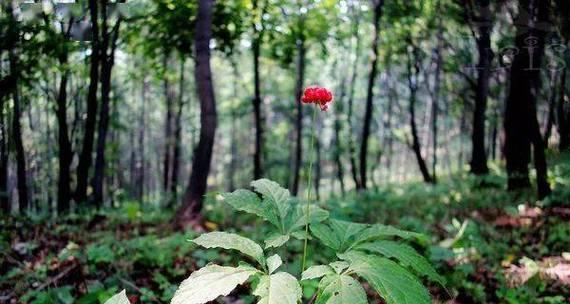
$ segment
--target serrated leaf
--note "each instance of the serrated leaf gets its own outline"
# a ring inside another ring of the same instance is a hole
[[[285,243],[290,239],[290,236],[288,235],[274,235],[265,240],[265,249],[272,248],[277,248],[281,246]]]
[[[322,279],[319,285],[319,290],[321,290],[314,304],[367,304],[367,297],[364,289],[359,282],[350,276],[334,274],[326,277]]]
[[[296,304],[301,300],[302,294],[301,288],[296,278],[289,274],[284,272],[280,272],[278,273],[261,277],[259,283],[253,293],[256,296],[260,297],[258,304]]]
[[[355,249],[364,250],[376,253],[379,253],[389,258],[393,258],[399,261],[403,265],[411,268],[418,273],[426,276],[431,280],[439,283],[443,285],[445,284],[445,279],[439,275],[429,262],[413,248],[407,245],[391,241],[381,240],[383,241],[376,241],[372,243],[366,243],[355,246]]]
[[[105,302],[104,304],[130,304],[130,302],[126,295],[126,290],[123,289],[123,290],[112,297]]]
[[[269,274],[273,273],[274,271],[282,265],[282,260],[279,255],[276,254],[268,258],[267,259],[267,265]]]
[[[368,227],[369,225],[332,219],[328,221],[328,225],[322,224],[311,225],[311,232],[324,243],[323,244],[337,251],[344,251],[353,241],[353,237]]]
[[[350,251],[343,254],[339,254],[339,258],[346,260],[350,263],[349,271],[351,270],[366,280],[386,302],[388,304],[431,304],[430,295],[424,286],[419,282],[417,278],[400,265],[386,258],[366,254],[356,251]]]
[[[308,280],[322,277],[326,275],[329,275],[334,274],[333,268],[331,266],[325,265],[315,265],[317,266],[312,266],[306,269],[302,274],[302,279],[300,280]]]
[[[324,224],[316,224],[310,226],[311,233],[317,238],[326,246],[331,248],[336,251],[340,250],[341,241],[337,235],[333,231],[330,227]]]
[[[337,261],[329,264],[335,271],[338,275],[339,274],[347,268],[349,267],[349,264],[347,262],[343,261]]]
[[[289,199],[290,195],[289,190],[283,188],[277,183],[267,179],[259,179],[251,183],[255,190],[256,191],[263,195],[263,200],[275,207],[279,216],[283,220],[287,215],[288,211],[290,207]]]
[[[231,193],[227,193],[223,194],[224,201],[236,209],[242,211],[254,214],[268,221],[278,227],[280,227],[279,219],[273,208],[262,202],[258,195],[251,191],[243,189],[239,189]]]
[[[214,300],[218,297],[227,295],[236,287],[248,280],[248,278],[258,272],[255,268],[246,266],[232,267],[228,267],[211,264],[200,269],[192,273],[189,278],[183,281],[172,299],[170,304],[197,304],[206,303]]]
[[[307,210],[306,205],[300,204],[296,204],[286,219],[285,224],[285,229],[290,233],[300,228],[305,227],[307,220]],[[313,204],[309,206],[309,224],[314,224],[319,223],[323,221],[328,218],[329,212]]]
[[[237,250],[251,257],[257,261],[262,265],[265,265],[265,258],[261,246],[249,239],[235,234],[223,232],[209,232],[201,235],[192,241],[195,243],[206,248],[220,248]]]
[[[388,226],[379,224],[376,224],[362,231],[356,238],[354,242],[352,242],[352,246],[361,243],[377,239],[384,239],[396,236],[408,240],[414,239],[418,241],[423,244],[429,242],[428,238],[424,235],[419,233],[402,230],[396,228],[392,226]]]

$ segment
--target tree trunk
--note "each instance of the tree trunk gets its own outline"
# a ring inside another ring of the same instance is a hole
[[[217,124],[217,116],[215,99],[212,80],[212,74],[210,64],[210,48],[209,46],[212,34],[213,0],[199,0],[198,15],[196,20],[195,53],[196,51],[195,77],[197,92],[200,102],[200,119],[201,125],[199,142],[195,150],[189,182],[182,206],[176,215],[175,226],[182,228],[188,226],[191,222],[199,217],[203,202],[203,197],[207,189],[207,179],[209,174]]]
[[[551,136],[556,114],[557,87],[557,71],[550,71],[550,95],[548,103],[548,115],[543,137],[543,139],[545,146],[548,146],[548,143]]]
[[[374,7],[374,14],[373,18],[374,34],[372,45],[371,63],[368,80],[367,91],[366,106],[363,125],[359,161],[360,159],[360,182],[358,186],[359,189],[366,189],[367,179],[367,162],[368,142],[370,133],[373,110],[374,86],[377,73],[377,65],[379,53],[380,23],[382,8],[384,1],[382,0],[372,0]]]
[[[358,168],[356,164],[356,154],[353,133],[353,127],[352,123],[354,98],[358,68],[359,58],[360,58],[361,38],[359,34],[359,30],[360,18],[353,6],[352,8],[354,12],[353,31],[352,31],[356,41],[355,52],[355,56],[349,88],[348,106],[347,117],[347,133],[348,143],[347,143],[349,155],[349,160],[351,168],[351,174],[354,182],[357,189],[361,188],[359,179]]]
[[[59,150],[58,159],[59,163],[58,194],[58,202],[57,206],[58,214],[66,213],[69,209],[71,197],[71,184],[70,168],[73,156],[69,134],[67,120],[67,85],[69,77],[69,71],[66,67],[68,60],[67,50],[64,50],[60,56],[59,61],[60,66],[65,69],[62,75],[59,86],[59,91],[57,101],[56,114],[58,125],[58,140]]]
[[[99,44],[98,9],[98,0],[89,0],[89,6],[91,22],[91,40],[92,50],[90,60],[90,80],[87,99],[87,110],[83,138],[82,149],[79,157],[79,161],[77,169],[77,184],[75,192],[75,201],[80,204],[85,203],[87,194],[87,189],[89,173],[92,162],[93,145],[94,141],[98,105],[97,96],[99,77],[100,49]]]
[[[487,101],[489,90],[490,66],[492,59],[491,41],[490,37],[492,29],[490,11],[490,0],[479,0],[477,4],[481,11],[478,20],[481,20],[478,29],[479,33],[479,37],[475,37],[477,45],[479,57],[479,62],[477,68],[477,80],[475,96],[475,106],[473,116],[472,145],[472,154],[470,166],[472,174],[479,175],[488,174],[487,157],[485,150],[485,128]]]
[[[410,123],[412,139],[411,147],[416,157],[420,171],[425,182],[430,183],[434,183],[434,181],[428,170],[426,163],[421,153],[421,147],[415,120],[415,112],[416,96],[418,87],[417,83],[418,79],[417,79],[420,72],[420,65],[417,46],[413,45],[413,60],[408,53],[407,72],[408,70],[408,86],[410,91],[408,108],[410,119]],[[411,39],[409,39],[411,44]]]
[[[560,138],[559,146],[559,150],[561,151],[570,150],[570,103],[568,100],[568,94],[566,90],[567,74],[567,69],[563,69],[562,73],[559,88],[559,92],[557,110],[557,127]]]
[[[2,210],[4,214],[9,214],[11,210],[8,188],[8,163],[7,138],[7,134],[6,121],[4,111],[6,101],[4,96],[0,96],[0,133],[1,131],[0,140],[0,210]]]
[[[261,46],[263,31],[258,29],[257,24],[253,21],[252,26],[254,32],[253,37],[252,50],[253,54],[254,84],[254,96],[252,101],[254,113],[255,137],[255,148],[253,157],[254,165],[253,175],[255,180],[260,179],[263,175],[263,152],[264,140],[263,136],[264,132],[264,123],[261,111],[261,105],[262,101],[261,96],[260,71],[260,58]],[[252,0],[253,10],[257,14],[258,6],[258,0]],[[263,22],[262,18],[259,19]]]
[[[25,151],[23,145],[21,126],[20,117],[21,119],[21,102],[19,93],[18,78],[18,64],[15,53],[12,49],[10,52],[10,72],[15,78],[16,84],[13,89],[13,106],[12,129],[12,139],[16,155],[17,167],[17,187],[19,202],[19,211],[24,213],[27,209],[29,204],[28,198],[28,194],[26,166]]]
[[[172,86],[169,79],[168,75],[163,75],[163,86],[166,105],[165,132],[164,141],[165,139],[164,147],[163,170],[163,188],[167,195],[167,201],[171,200],[170,199],[168,192],[170,188],[171,174],[171,162],[173,150],[173,137],[172,130],[173,124],[174,98],[175,98]],[[165,54],[163,64],[166,71],[167,71],[170,65],[169,54]]]
[[[140,116],[139,119],[139,130],[138,134],[139,154],[136,164],[137,173],[136,176],[136,185],[135,183],[136,191],[136,199],[141,202],[144,200],[146,177],[145,178],[146,166],[146,154],[145,150],[146,146],[145,140],[146,126],[146,103],[148,87],[148,82],[145,75],[142,80],[141,103],[142,103]]]
[[[509,190],[521,189],[530,187],[529,170],[531,141],[535,149],[535,157],[539,156],[538,164],[542,165],[541,156],[544,152],[542,141],[535,137],[538,126],[536,116],[536,101],[540,87],[540,69],[544,52],[545,38],[546,33],[536,28],[534,18],[536,17],[540,23],[548,20],[549,1],[519,0],[519,6],[524,13],[519,14],[517,22],[517,34],[515,43],[520,52],[513,60],[510,75],[510,88],[506,103],[505,120],[505,132],[506,136],[505,149]],[[545,168],[537,168],[537,174],[546,172]],[[546,180],[545,176],[537,177],[537,180]]]
[[[172,165],[170,187],[170,200],[169,205],[173,205],[177,200],[178,184],[180,161],[181,148],[182,116],[182,112],[184,104],[184,84],[185,86],[184,71],[185,60],[182,56],[180,64],[179,89],[179,96],[178,101],[177,110],[174,121],[174,147]]]
[[[293,182],[291,188],[291,192],[293,195],[297,195],[299,187],[300,177],[300,171],[302,164],[302,136],[303,126],[302,122],[303,118],[303,109],[301,99],[303,90],[305,63],[305,51],[306,53],[304,35],[302,31],[297,39],[296,45],[297,53],[296,74],[295,99],[297,111],[296,116],[296,139],[295,154],[293,168]],[[301,24],[300,28],[302,28]]]
[[[96,149],[96,157],[94,171],[94,177],[92,182],[93,192],[93,201],[96,206],[101,207],[104,199],[103,193],[103,189],[105,174],[105,159],[106,141],[109,128],[110,94],[111,89],[112,69],[114,65],[114,57],[120,28],[121,18],[117,20],[112,32],[107,32],[107,9],[106,4],[102,9],[103,23],[103,27],[102,31],[103,37],[101,53],[101,107],[99,115],[98,135]]]
[[[437,165],[438,157],[437,159],[438,139],[438,123],[439,109],[440,97],[441,81],[442,57],[443,44],[444,40],[443,33],[443,24],[442,22],[443,18],[439,18],[438,22],[437,45],[435,52],[436,61],[434,81],[434,88],[432,104],[432,147],[433,151],[432,158],[432,179],[435,184],[437,181]],[[441,13],[441,1],[438,1],[437,8],[438,13]]]
[[[336,168],[336,176],[339,182],[342,196],[345,194],[344,173],[344,168],[341,157],[343,152],[343,147],[341,139],[342,129],[340,114],[344,112],[344,106],[343,104],[346,93],[346,78],[343,77],[341,81],[340,93],[339,96],[336,100],[336,109],[333,114],[334,116],[334,153],[333,155]]]

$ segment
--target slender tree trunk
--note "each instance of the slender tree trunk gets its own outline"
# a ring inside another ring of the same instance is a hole
[[[432,147],[433,151],[432,158],[432,178],[434,183],[437,182],[437,165],[438,157],[437,159],[438,139],[438,123],[441,83],[441,71],[443,62],[442,55],[444,38],[443,35],[443,24],[442,22],[443,18],[439,18],[438,22],[437,45],[435,49],[435,58],[436,56],[434,83],[434,88],[432,104]],[[437,6],[437,11],[441,14],[441,1],[438,1]]]
[[[173,124],[174,98],[175,98],[172,86],[169,79],[168,75],[163,75],[163,86],[166,105],[165,132],[165,136],[163,166],[163,190],[168,193],[170,188],[171,174],[171,162],[173,150],[173,137],[172,130]],[[169,54],[165,54],[163,65],[167,71],[170,65]],[[170,200],[169,194],[167,194],[167,201]]]
[[[479,57],[479,62],[477,68],[478,73],[475,96],[475,106],[473,119],[472,142],[471,172],[476,175],[483,175],[488,173],[487,158],[485,150],[485,124],[486,118],[487,100],[489,92],[489,81],[491,70],[490,66],[492,59],[491,41],[490,38],[492,28],[490,12],[490,0],[479,0],[478,5],[480,8],[480,14],[477,18],[481,20],[478,29],[479,33],[479,37],[473,37],[476,39]]]
[[[570,150],[570,103],[568,100],[568,94],[566,89],[567,75],[567,68],[562,71],[562,73],[560,81],[559,90],[557,110],[557,127],[560,138],[559,146],[559,150],[561,151]]]
[[[297,111],[296,116],[296,142],[293,169],[293,182],[291,188],[291,192],[293,195],[297,195],[299,187],[300,177],[300,171],[302,164],[302,136],[303,126],[302,122],[303,118],[303,109],[301,99],[303,91],[305,64],[305,51],[306,53],[304,35],[302,31],[297,39],[296,45],[297,53],[296,74],[295,99]],[[299,30],[302,30],[302,24]]]
[[[549,139],[550,139],[556,115],[557,87],[557,71],[550,71],[550,95],[548,105],[548,115],[547,122],[545,127],[543,139],[546,146],[548,146]]]
[[[92,162],[93,145],[94,141],[98,104],[97,97],[99,78],[100,49],[99,44],[99,28],[98,24],[99,6],[97,0],[89,0],[89,6],[91,22],[91,40],[92,50],[90,60],[90,82],[88,90],[87,103],[87,110],[83,137],[82,148],[79,158],[79,162],[77,168],[77,184],[75,192],[75,201],[78,203],[85,203],[87,194],[87,189],[89,173]]]
[[[12,139],[16,155],[17,169],[17,186],[19,202],[19,212],[25,212],[29,206],[29,202],[26,167],[25,151],[23,145],[21,126],[20,117],[21,119],[21,102],[19,93],[18,78],[18,63],[14,51],[10,51],[10,69],[16,80],[16,84],[13,90],[13,106],[12,129]]]
[[[338,98],[336,101],[336,109],[334,112],[334,144],[335,146],[333,155],[336,168],[336,172],[337,178],[339,182],[341,190],[341,194],[344,195],[346,190],[345,191],[344,176],[344,168],[341,157],[343,152],[343,147],[341,139],[342,129],[340,114],[344,112],[344,100],[346,93],[346,80],[344,77],[341,82],[340,93]]]
[[[518,29],[515,43],[520,52],[513,60],[510,75],[510,88],[506,103],[505,120],[505,131],[506,135],[505,152],[507,167],[509,190],[513,190],[530,187],[529,170],[531,143],[534,145],[537,168],[537,174],[546,174],[546,168],[538,168],[538,166],[546,166],[546,161],[542,161],[544,150],[542,140],[537,138],[536,133],[541,134],[537,122],[535,125],[536,117],[536,101],[540,87],[540,69],[544,52],[545,38],[545,32],[536,28],[534,19],[536,16],[538,23],[547,21],[550,1],[520,0],[519,5],[523,12],[519,16],[517,22]],[[546,180],[545,176],[537,176],[537,181]],[[545,185],[539,185],[540,189]]]
[[[135,186],[136,188],[136,196],[137,200],[142,201],[144,200],[146,181],[147,183],[146,174],[146,145],[145,141],[146,125],[146,103],[148,87],[148,81],[144,75],[142,81],[141,103],[142,103],[140,116],[139,119],[139,131],[138,135],[139,151],[139,156],[136,163],[137,173],[137,177]]]
[[[360,18],[357,11],[354,6],[352,8],[354,13],[353,30],[353,35],[355,38],[355,57],[353,65],[352,74],[350,80],[349,89],[347,117],[347,134],[346,134],[348,141],[347,143],[349,156],[349,161],[351,169],[351,174],[354,182],[357,189],[361,188],[360,183],[357,164],[356,163],[356,155],[353,131],[353,126],[352,122],[353,118],[354,99],[357,76],[358,68],[358,64],[360,59],[361,39],[359,32]]]
[[[261,106],[262,101],[261,96],[260,69],[261,43],[262,43],[263,27],[260,31],[257,24],[253,21],[252,25],[253,31],[253,41],[252,50],[253,54],[254,84],[254,96],[252,101],[254,113],[255,137],[255,148],[253,157],[254,165],[253,176],[254,174],[254,179],[260,179],[263,175],[263,157],[264,137],[263,139],[264,131],[264,123],[262,115]],[[253,10],[256,14],[258,10],[258,0],[252,0]],[[263,22],[262,18],[259,19]]]
[[[199,0],[198,9],[198,15],[196,21],[195,49],[196,53],[195,78],[201,111],[200,116],[201,125],[199,142],[195,150],[189,182],[182,206],[176,216],[175,224],[179,227],[185,227],[199,216],[203,202],[203,197],[207,189],[207,180],[209,173],[213,150],[215,135],[217,124],[217,116],[215,99],[212,80],[212,74],[210,64],[210,48],[209,46],[212,34],[212,30],[213,0]]]
[[[185,58],[182,56],[180,64],[179,89],[179,96],[178,101],[177,110],[174,121],[174,148],[171,174],[170,189],[171,200],[168,204],[173,205],[177,200],[178,185],[181,149],[182,118],[182,114],[184,103],[184,89],[185,83],[184,72]]]
[[[112,72],[116,47],[120,29],[121,17],[117,20],[112,32],[107,32],[107,10],[106,6],[102,8],[103,16],[103,37],[101,55],[101,107],[99,115],[98,135],[96,149],[96,157],[94,169],[94,175],[92,183],[93,191],[93,202],[100,208],[103,204],[104,194],[105,164],[106,142],[109,129],[110,111],[110,99]]]
[[[417,83],[418,79],[417,79],[420,72],[420,64],[418,56],[418,49],[414,44],[413,55],[408,54],[408,61],[407,65],[408,75],[408,84],[410,92],[408,109],[410,118],[410,123],[412,139],[411,147],[416,157],[420,171],[425,182],[430,183],[434,183],[433,177],[429,172],[425,161],[421,153],[421,147],[415,120],[415,108],[417,91],[418,87]]]
[[[2,210],[4,214],[9,214],[11,210],[8,188],[8,165],[7,134],[6,121],[4,112],[6,99],[5,101],[4,96],[0,96],[0,133],[1,131],[0,140],[0,210]]]
[[[59,91],[57,100],[56,115],[58,123],[58,138],[59,152],[58,156],[59,166],[58,191],[58,214],[66,213],[69,209],[71,197],[71,183],[70,168],[73,156],[69,134],[67,119],[67,85],[69,76],[69,72],[66,67],[68,60],[68,55],[66,49],[61,55],[59,59],[60,66],[65,68],[62,75],[59,86]]]
[[[377,73],[377,65],[379,53],[380,25],[380,22],[384,0],[372,0],[374,7],[373,26],[374,24],[374,35],[372,45],[371,63],[368,80],[366,104],[361,140],[360,155],[359,159],[360,161],[360,183],[358,188],[365,189],[367,185],[367,162],[368,142],[370,133],[373,110],[374,86]]]

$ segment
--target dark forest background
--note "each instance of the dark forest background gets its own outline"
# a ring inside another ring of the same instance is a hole
[[[570,86],[566,70],[570,60],[570,2],[561,0],[220,0],[60,1],[1,1],[0,15],[0,200],[5,248],[1,272],[8,271],[14,245],[38,238],[37,231],[60,225],[74,229],[97,229],[118,211],[135,224],[142,215],[161,214],[150,222],[171,232],[181,228],[212,229],[231,219],[216,202],[216,193],[248,187],[253,179],[270,178],[302,197],[310,175],[315,198],[331,208],[337,204],[345,216],[372,222],[388,222],[432,231],[440,242],[461,230],[465,219],[520,227],[519,219],[536,206],[544,218],[554,218],[543,238],[530,237],[509,262],[531,254],[536,260],[568,252],[568,204],[570,196]],[[498,293],[499,284],[476,267],[458,281],[475,283],[449,289],[458,303],[500,302],[510,295]],[[312,121],[312,107],[301,104],[302,91],[310,85],[324,86],[334,92],[334,104]],[[560,234],[555,247],[525,251],[526,245],[544,243],[553,230]],[[506,249],[493,258],[495,270],[510,252]],[[43,245],[37,245],[20,258],[31,259]],[[73,237],[62,237],[54,235],[63,249]],[[547,297],[563,294],[558,287],[545,293]],[[316,135],[313,154],[309,146],[313,131]],[[502,243],[500,238],[488,237],[489,243]],[[135,285],[157,289],[134,279]],[[158,292],[147,300],[163,299]],[[312,175],[305,170],[313,160]],[[8,292],[1,298],[7,300],[15,294]],[[522,295],[516,303],[528,303]],[[29,221],[38,225],[22,228]],[[524,238],[512,233],[512,240]]]

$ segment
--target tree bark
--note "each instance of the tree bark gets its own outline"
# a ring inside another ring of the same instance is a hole
[[[562,72],[559,88],[558,102],[557,107],[557,129],[560,137],[559,148],[560,151],[570,150],[570,103],[568,100],[568,94],[566,89],[567,75],[567,69],[565,68]]]
[[[58,193],[58,205],[57,203],[58,214],[66,213],[69,209],[71,197],[71,184],[70,168],[73,156],[67,121],[67,86],[69,75],[69,71],[66,67],[68,60],[67,50],[65,48],[59,58],[59,65],[65,68],[61,77],[57,101],[56,114],[58,125],[58,141],[59,149],[58,160],[59,164]]]
[[[472,147],[472,154],[470,166],[472,174],[479,175],[483,175],[488,173],[487,158],[485,147],[485,124],[486,118],[487,100],[489,92],[489,82],[491,70],[492,53],[491,46],[491,34],[492,28],[490,12],[490,0],[478,0],[477,3],[480,8],[480,13],[476,20],[480,20],[480,26],[478,27],[479,37],[475,36],[479,57],[479,61],[477,67],[477,79],[475,97],[475,106],[473,114]]]
[[[430,183],[434,183],[434,181],[428,170],[426,163],[421,153],[421,148],[420,141],[418,136],[417,127],[415,120],[415,108],[417,91],[418,87],[417,83],[418,79],[417,79],[420,72],[419,51],[417,47],[411,43],[411,39],[409,39],[411,45],[413,45],[413,53],[412,55],[408,54],[407,70],[408,74],[408,86],[410,91],[408,108],[410,119],[410,123],[412,139],[411,147],[416,157],[420,171],[425,182]]]
[[[556,115],[556,111],[557,91],[558,90],[557,85],[558,74],[557,71],[550,71],[550,94],[548,102],[548,115],[543,137],[544,144],[547,146],[552,133],[552,128],[553,128]]]
[[[92,183],[93,191],[93,202],[96,206],[101,207],[104,199],[104,190],[103,188],[105,176],[105,159],[107,135],[109,130],[110,110],[110,95],[111,89],[112,71],[114,64],[114,59],[121,22],[121,17],[119,17],[111,32],[107,32],[107,10],[105,1],[102,9],[103,25],[102,32],[103,36],[101,48],[101,108],[99,114],[99,118],[98,133],[96,149],[96,157],[94,169],[94,175]]]
[[[4,96],[0,96],[0,133],[1,131],[0,140],[0,210],[2,210],[4,214],[9,214],[11,210],[8,188],[8,161],[7,138],[7,134],[6,121],[4,111],[6,101]]]
[[[374,85],[377,73],[377,65],[379,53],[380,22],[384,0],[372,0],[374,7],[373,22],[374,30],[372,46],[371,64],[369,73],[367,89],[366,107],[364,115],[359,161],[360,161],[360,182],[358,186],[359,189],[366,189],[367,183],[367,162],[368,142],[370,133],[373,110],[374,89]]]
[[[179,88],[179,92],[177,110],[174,120],[174,147],[172,165],[170,187],[170,200],[169,205],[173,205],[177,200],[178,185],[179,173],[181,150],[182,114],[184,103],[184,88],[185,84],[184,71],[185,60],[183,56],[181,59],[180,65]]]
[[[296,104],[296,119],[295,123],[296,133],[296,138],[295,153],[293,169],[293,182],[291,188],[291,192],[293,195],[297,195],[299,187],[300,177],[300,171],[302,164],[302,136],[303,126],[302,122],[303,118],[303,109],[301,99],[303,91],[305,64],[305,39],[301,23],[298,29],[300,32],[296,42],[297,55],[296,70],[295,100]]]
[[[354,12],[353,31],[353,35],[356,41],[355,52],[355,56],[352,73],[350,81],[349,90],[347,118],[347,131],[348,144],[347,142],[349,157],[349,161],[351,169],[351,174],[354,182],[357,189],[361,188],[359,179],[358,168],[356,164],[356,154],[353,133],[353,127],[352,123],[354,98],[358,68],[359,58],[360,58],[361,38],[359,32],[360,17],[359,17],[354,6],[352,8]]]
[[[98,104],[97,96],[99,79],[100,50],[99,43],[99,28],[98,24],[99,6],[97,0],[89,0],[89,6],[91,22],[91,41],[90,74],[90,80],[87,99],[87,111],[83,137],[82,148],[77,169],[77,184],[75,192],[75,201],[80,204],[85,203],[87,195],[87,189],[89,173],[92,162],[93,147],[95,132]]]
[[[510,75],[510,88],[506,103],[505,120],[505,132],[506,136],[505,149],[509,190],[515,190],[530,187],[529,170],[531,143],[534,147],[535,164],[537,165],[537,177],[540,193],[548,192],[541,188],[545,187],[546,176],[538,176],[546,173],[546,160],[543,161],[544,147],[541,136],[536,137],[536,133],[540,134],[536,116],[536,102],[540,86],[540,69],[544,52],[545,40],[546,33],[541,29],[537,29],[535,22],[546,22],[548,18],[548,13],[550,1],[520,0],[519,7],[526,13],[521,13],[516,22],[517,28],[516,45],[520,52],[513,60]]]
[[[261,94],[260,71],[260,61],[262,37],[264,32],[264,28],[262,25],[260,31],[257,26],[254,20],[252,24],[253,32],[253,41],[252,45],[253,59],[254,85],[254,96],[252,100],[254,114],[255,136],[255,148],[253,157],[254,165],[253,176],[254,174],[254,179],[260,179],[263,175],[263,171],[264,124],[261,108],[262,101]],[[258,0],[252,0],[254,14],[258,12]],[[263,22],[262,18],[259,19]],[[265,9],[265,6],[262,13]]]
[[[163,86],[166,105],[165,130],[164,138],[165,142],[164,145],[163,168],[163,188],[167,195],[167,201],[170,200],[168,192],[170,188],[171,174],[171,163],[173,151],[173,136],[172,132],[173,126],[173,116],[174,98],[175,98],[172,86],[169,79],[168,75],[163,75]],[[170,56],[169,52],[166,52],[164,57],[163,66],[167,72],[170,65]]]
[[[438,22],[437,45],[435,49],[436,64],[435,69],[434,84],[434,88],[432,104],[432,147],[433,151],[432,158],[432,179],[435,184],[437,181],[437,165],[438,157],[437,159],[438,139],[438,123],[439,109],[440,97],[441,81],[442,57],[442,52],[444,39],[443,34],[443,27],[442,18],[439,18]],[[441,1],[438,1],[437,8],[438,13],[441,13]]]
[[[201,111],[200,116],[201,125],[199,142],[194,152],[194,156],[192,164],[192,170],[182,206],[176,216],[175,225],[180,228],[184,228],[199,217],[203,202],[203,197],[207,189],[207,179],[209,174],[217,124],[217,116],[215,99],[212,80],[212,74],[210,64],[210,50],[209,46],[212,34],[212,30],[213,0],[199,0],[198,9],[198,15],[196,21],[195,51],[196,55],[195,78]]]

